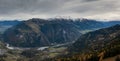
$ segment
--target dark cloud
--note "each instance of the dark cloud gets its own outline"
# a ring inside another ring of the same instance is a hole
[[[11,18],[15,19],[13,18],[25,19],[33,17],[45,17],[43,18],[58,16],[64,15],[62,16],[80,17],[92,18],[99,19],[97,18],[110,19],[120,19],[120,18],[118,18],[120,15],[120,1],[118,0],[0,0],[0,18]],[[110,15],[108,16],[103,16],[105,15]]]
[[[98,1],[100,0],[82,0],[85,2],[89,2]]]

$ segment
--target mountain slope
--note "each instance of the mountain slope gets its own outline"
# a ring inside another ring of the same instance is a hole
[[[73,45],[73,50],[77,51],[84,50],[84,51],[87,50],[85,51],[92,50],[99,50],[106,46],[106,45],[110,45],[109,44],[113,42],[111,41],[116,41],[114,40],[120,38],[120,25],[116,25],[108,28],[105,28],[91,32],[88,33],[81,36]]]

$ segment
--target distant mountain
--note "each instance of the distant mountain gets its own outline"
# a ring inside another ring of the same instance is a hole
[[[19,23],[21,21],[15,20],[10,20],[8,21],[4,20],[6,21],[2,20],[0,22],[1,27],[2,26],[7,25],[5,26],[10,25],[15,25]]]
[[[57,19],[40,19],[34,18],[26,21],[22,21],[20,24],[16,24],[18,25],[11,27],[13,28],[9,28],[4,34],[3,37],[5,42],[9,43],[10,45],[20,47],[32,47],[47,46],[51,45],[64,43],[74,41],[80,37],[80,35],[81,35],[87,32],[92,31],[97,29],[111,26],[117,23],[113,23],[109,25],[106,24],[112,23],[110,22],[102,22],[93,20],[85,19],[62,19],[64,18],[59,19],[55,18]],[[116,22],[119,23],[120,23],[120,22]]]
[[[20,23],[20,21],[15,20],[11,21],[13,20],[9,21],[5,21],[1,20],[0,23],[0,35],[2,33],[7,29]]]

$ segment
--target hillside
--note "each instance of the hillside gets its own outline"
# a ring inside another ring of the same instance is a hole
[[[90,32],[81,36],[73,45],[75,49],[73,49],[77,51],[78,50],[88,49],[89,51],[89,47],[91,49],[92,47],[92,50],[98,50],[102,48],[106,45],[108,45],[111,41],[115,39],[115,38],[120,36],[120,25],[117,25],[107,28],[100,29],[92,32]]]

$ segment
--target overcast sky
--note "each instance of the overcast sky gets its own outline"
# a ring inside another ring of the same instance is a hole
[[[63,18],[63,16],[67,17],[69,16],[73,18],[83,18],[100,19],[104,19],[115,20],[119,20],[120,18],[120,0],[0,0],[0,19],[22,19],[39,18],[52,18],[62,16]]]

